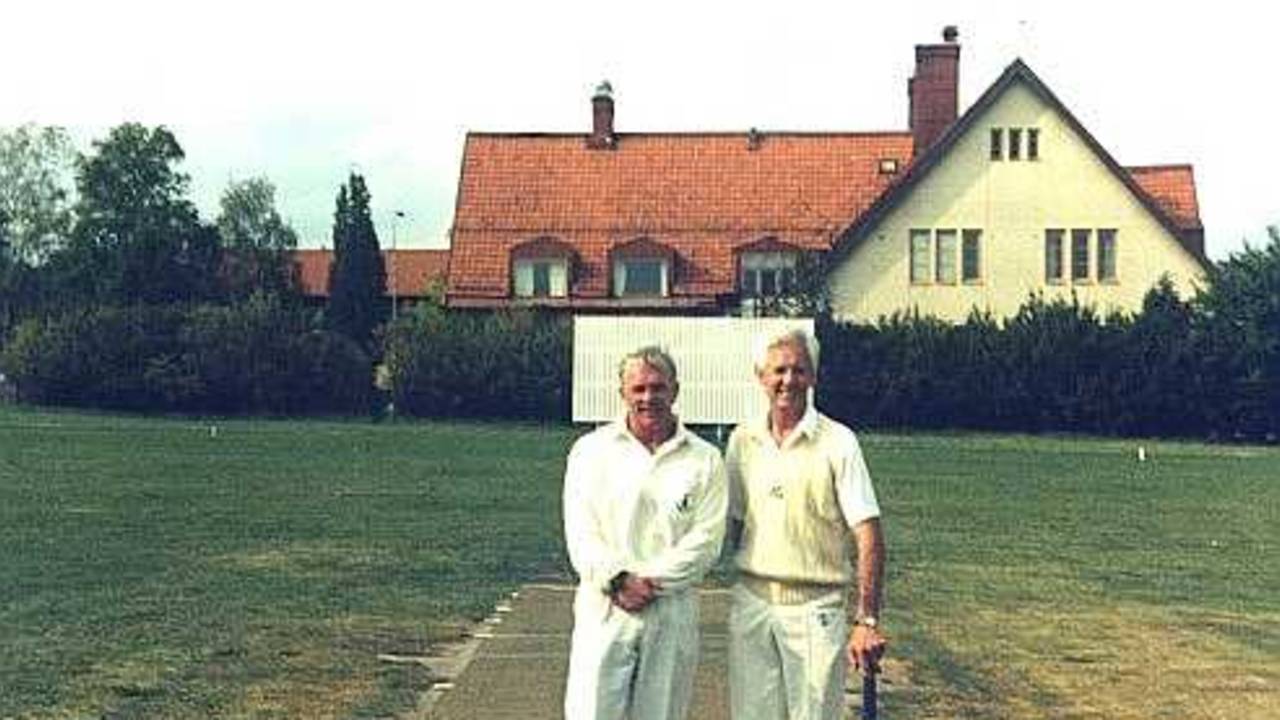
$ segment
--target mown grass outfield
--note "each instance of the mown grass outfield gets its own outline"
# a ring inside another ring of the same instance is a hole
[[[557,507],[564,454],[577,431],[561,426],[407,423],[163,420],[2,409],[0,413],[0,718],[387,717],[412,706],[428,680],[420,667],[379,663],[379,653],[418,654],[484,613],[501,594],[528,579],[566,574]],[[1136,441],[976,436],[864,434],[864,445],[884,506],[891,558],[886,622],[893,642],[884,713],[894,718],[1271,718],[1280,706],[1280,449],[1148,442],[1149,461],[1136,462]]]

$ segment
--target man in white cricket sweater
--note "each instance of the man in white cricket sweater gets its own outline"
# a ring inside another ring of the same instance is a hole
[[[727,492],[723,462],[715,447],[685,429],[671,410],[679,389],[674,362],[663,350],[649,346],[626,356],[620,366],[621,395],[627,408],[625,416],[578,439],[569,454],[564,487],[565,538],[571,562],[580,579],[574,602],[574,622],[564,712],[567,720],[680,720],[688,714],[698,656],[699,624],[695,585],[716,560],[724,538]]]
[[[877,501],[857,439],[850,429],[820,413],[810,404],[809,390],[816,385],[819,348],[815,337],[801,329],[762,338],[756,350],[755,371],[770,403],[766,416],[736,427],[725,454],[730,487],[730,538],[739,575],[732,592],[729,652],[732,720],[837,720],[842,716],[844,683],[849,663],[865,672],[875,672],[886,644],[878,625],[885,554]],[[853,630],[850,634],[846,600],[850,587],[855,587]],[[856,584],[849,549],[851,538],[857,546]]]

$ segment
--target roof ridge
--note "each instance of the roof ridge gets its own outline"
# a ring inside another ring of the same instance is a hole
[[[801,137],[911,137],[910,130],[879,130],[857,131],[835,130],[774,130],[755,128],[755,131],[766,137],[790,136]],[[667,137],[675,138],[696,137],[745,137],[751,133],[752,129],[742,130],[712,130],[624,132],[614,133],[618,138]],[[590,137],[591,133],[585,132],[467,131],[468,137],[497,138],[585,139]]]

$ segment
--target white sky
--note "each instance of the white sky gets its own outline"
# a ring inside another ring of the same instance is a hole
[[[335,194],[353,167],[367,179],[382,245],[390,246],[394,211],[406,213],[395,229],[399,247],[444,246],[451,218],[465,131],[586,132],[590,127],[589,94],[602,78],[614,84],[617,131],[905,130],[906,84],[914,63],[914,45],[937,42],[944,24],[960,26],[962,113],[1016,57],[1022,57],[1122,165],[1192,163],[1195,169],[1208,255],[1220,260],[1249,241],[1263,243],[1266,225],[1280,223],[1280,183],[1274,179],[1280,155],[1280,71],[1268,2],[1223,0],[1178,10],[1179,3],[1132,0],[822,2],[814,0],[712,2],[695,0],[499,2],[495,0],[318,2],[274,1],[24,0],[5,4],[0,35],[0,128],[31,122],[66,126],[84,149],[122,121],[168,126],[186,150],[194,200],[209,221],[229,180],[265,175],[278,186],[277,204],[308,247],[328,244]]]

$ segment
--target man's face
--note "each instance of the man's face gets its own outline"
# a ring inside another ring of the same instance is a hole
[[[678,385],[669,381],[661,371],[641,361],[635,360],[628,363],[622,376],[621,393],[631,420],[638,424],[648,425],[658,423],[665,424],[673,419],[672,405],[678,393]]]
[[[807,407],[809,389],[816,384],[816,376],[804,347],[789,343],[784,343],[769,349],[764,366],[758,370],[757,375],[768,397],[771,409],[802,413]]]

